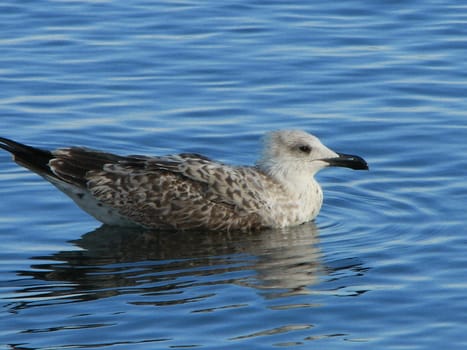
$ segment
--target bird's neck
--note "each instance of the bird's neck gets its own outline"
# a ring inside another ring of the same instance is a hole
[[[310,195],[317,189],[321,191],[320,187],[313,175],[301,169],[297,169],[293,166],[289,166],[286,164],[269,164],[270,166],[266,164],[259,164],[258,167],[265,173],[278,183],[283,186],[286,191],[290,193],[304,198],[308,195]]]

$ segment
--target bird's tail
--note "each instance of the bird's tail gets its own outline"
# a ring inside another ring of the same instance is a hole
[[[0,148],[1,148],[11,153],[15,162],[22,166],[31,170],[42,176],[54,176],[49,166],[49,162],[53,157],[52,153],[49,151],[25,145],[14,141],[9,139],[0,137]]]

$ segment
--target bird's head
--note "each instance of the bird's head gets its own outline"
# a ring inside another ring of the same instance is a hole
[[[330,166],[346,167],[356,170],[368,170],[368,166],[365,160],[359,156],[337,153],[322,144],[319,139],[315,136],[300,130],[280,130],[267,133],[264,139],[264,143],[261,157],[257,163],[258,167],[272,176],[279,175],[308,176],[313,175],[323,168]]]

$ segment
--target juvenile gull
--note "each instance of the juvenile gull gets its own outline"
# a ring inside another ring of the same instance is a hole
[[[323,199],[322,189],[313,176],[321,169],[328,166],[348,167],[357,170],[367,170],[368,166],[363,158],[334,152],[322,144],[317,137],[300,130],[282,130],[266,133],[262,153],[255,166],[231,166],[220,163],[198,154],[190,153],[152,157],[135,155],[121,156],[81,147],[62,148],[52,151],[35,148],[4,138],[0,138],[0,147],[12,153],[16,163],[40,175],[73,199],[79,207],[105,224],[163,229],[250,230],[272,227],[282,227],[301,224],[314,219],[320,211]]]

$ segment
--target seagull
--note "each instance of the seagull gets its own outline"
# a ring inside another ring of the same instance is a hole
[[[331,166],[345,167],[357,170],[368,170],[367,162],[359,156],[337,153],[323,145],[317,137],[300,130],[280,130],[268,132],[264,137],[262,153],[254,166],[234,166],[221,163],[196,153],[185,153],[163,156],[117,155],[84,147],[73,147],[61,148],[51,151],[33,147],[0,137],[0,147],[11,153],[15,162],[43,177],[71,198],[83,210],[105,224],[121,226],[137,226],[150,229],[249,231],[298,225],[315,219],[321,208],[323,200],[322,188],[313,176],[323,168]]]

